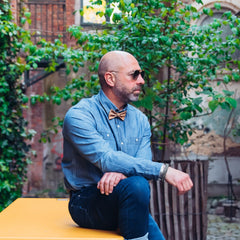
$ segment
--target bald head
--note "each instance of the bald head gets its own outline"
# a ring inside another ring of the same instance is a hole
[[[102,87],[106,85],[105,79],[104,76],[106,72],[111,71],[120,71],[124,66],[130,59],[135,59],[134,56],[127,52],[121,51],[112,51],[107,53],[101,58],[100,62],[98,72],[100,83]]]

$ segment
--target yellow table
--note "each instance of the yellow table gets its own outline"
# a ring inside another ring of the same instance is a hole
[[[96,230],[81,228],[76,225],[71,218],[68,212],[68,199],[33,198],[19,198],[8,207],[0,213],[0,240],[40,240],[104,240],[102,239],[111,240],[123,240],[123,237],[119,236],[117,233],[108,231]]]

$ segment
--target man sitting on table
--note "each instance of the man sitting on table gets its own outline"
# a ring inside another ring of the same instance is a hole
[[[62,163],[66,186],[70,192],[69,210],[73,219],[79,226],[89,228],[111,230],[119,229],[120,233],[125,239],[144,240],[160,240],[164,238],[156,223],[149,213],[149,206],[150,192],[148,180],[155,179],[161,179],[176,187],[181,195],[191,189],[193,185],[189,175],[160,162],[153,162],[150,143],[151,133],[150,127],[147,117],[139,110],[128,103],[132,101],[137,101],[144,83],[144,74],[137,61],[131,54],[121,51],[112,51],[104,55],[100,62],[98,71],[101,89],[97,95],[87,99],[83,99],[69,110],[65,117],[63,130],[64,142],[64,155]]]

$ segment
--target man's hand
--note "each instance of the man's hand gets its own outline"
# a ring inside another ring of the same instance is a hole
[[[190,190],[192,188],[193,184],[188,174],[185,173],[179,170],[169,167],[166,174],[165,179],[168,183],[178,188],[179,194],[183,194]]]
[[[97,188],[101,190],[99,191],[103,194],[110,195],[108,194],[112,193],[114,187],[123,179],[127,178],[126,176],[121,173],[115,172],[108,172],[104,174],[98,183]]]

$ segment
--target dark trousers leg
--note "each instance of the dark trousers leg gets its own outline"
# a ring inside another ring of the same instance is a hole
[[[114,230],[119,228],[122,236],[126,239],[132,239],[142,237],[148,233],[149,219],[149,207],[150,191],[148,181],[142,177],[136,176],[127,178],[119,182],[119,183],[114,189],[113,193],[107,196],[100,193],[96,186],[87,187],[73,193],[69,203],[69,210],[73,219],[79,226],[84,227],[97,229]]]

